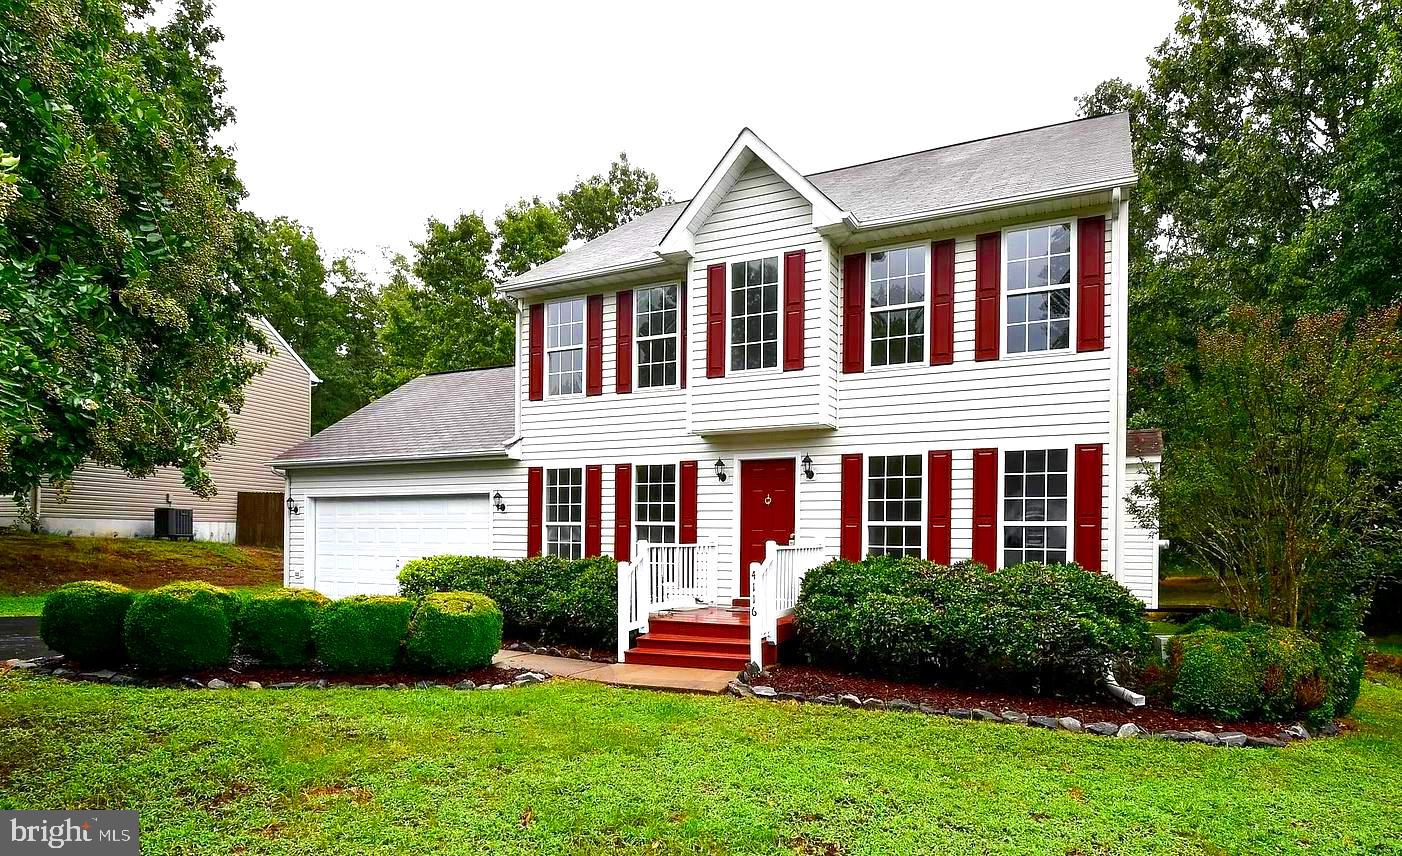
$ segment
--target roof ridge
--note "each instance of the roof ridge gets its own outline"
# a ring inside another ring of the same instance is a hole
[[[424,373],[418,377],[426,377],[491,370],[507,368],[514,368],[515,362],[496,365],[443,370]]]

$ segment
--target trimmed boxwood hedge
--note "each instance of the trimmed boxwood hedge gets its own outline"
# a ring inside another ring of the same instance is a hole
[[[229,660],[231,635],[231,615],[236,614],[239,601],[230,591],[202,582],[178,582],[136,596],[124,619],[124,642],[131,661],[140,669],[163,672],[203,669],[221,665]]]
[[[116,665],[126,661],[126,651],[122,636],[125,617],[135,595],[130,589],[114,583],[99,581],[83,581],[64,584],[48,595],[44,602],[39,623],[39,634],[47,646],[84,664],[101,665]]]
[[[330,603],[318,611],[313,622],[313,635],[318,658],[331,670],[348,672],[369,672],[389,670],[394,667],[407,631],[413,603],[402,597],[378,595],[353,595]]]
[[[315,616],[330,600],[315,590],[281,588],[253,596],[243,605],[238,622],[238,646],[242,653],[255,658],[267,665],[284,666],[304,665],[313,658],[312,626]]]
[[[503,620],[499,607],[487,596],[472,592],[432,592],[423,597],[415,609],[409,628],[405,649],[407,662],[416,667],[437,672],[457,672],[489,665],[501,645]]]

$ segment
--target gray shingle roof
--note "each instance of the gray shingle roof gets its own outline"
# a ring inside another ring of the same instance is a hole
[[[1007,199],[1053,193],[1064,189],[1130,180],[1134,177],[1128,113],[1117,113],[965,142],[805,176],[837,206],[853,214],[860,224],[993,203]],[[687,203],[666,205],[510,280],[505,286],[513,288],[544,281],[581,277],[613,268],[663,262],[653,252]]]
[[[515,435],[514,370],[512,366],[427,375],[410,381],[275,458],[273,466],[357,461],[466,457],[504,452],[505,443]]]

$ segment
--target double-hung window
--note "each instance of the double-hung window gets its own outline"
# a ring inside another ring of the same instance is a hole
[[[1026,562],[1060,563],[1066,561],[1068,532],[1068,452],[1061,449],[1004,452],[1004,567]]]
[[[675,464],[650,464],[636,466],[635,507],[635,530],[637,539],[653,543],[677,543],[677,473]]]
[[[731,264],[730,293],[730,367],[733,371],[778,367],[779,346],[779,257],[772,256]]]
[[[896,455],[892,456],[871,456],[868,460],[868,553],[876,555],[919,557],[921,549],[923,481],[921,455]]]
[[[1070,223],[1064,223],[1006,232],[1006,352],[1012,354],[1064,350],[1070,347],[1072,229]]]
[[[871,340],[871,366],[880,366],[922,362],[925,351],[925,312],[927,256],[925,247],[918,246],[870,253],[869,301]]]
[[[546,469],[545,513],[547,554],[567,559],[583,558],[583,468]]]
[[[548,390],[550,396],[579,394],[584,391],[585,337],[585,298],[571,298],[546,304],[546,343]]]
[[[678,285],[666,285],[637,289],[635,301],[635,322],[637,357],[637,384],[639,388],[676,386],[678,378]]]

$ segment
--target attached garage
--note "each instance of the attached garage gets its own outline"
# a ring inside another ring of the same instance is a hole
[[[450,496],[404,497],[320,497],[311,503],[314,522],[307,532],[313,572],[308,585],[335,599],[352,594],[394,594],[398,592],[397,575],[404,564],[418,558],[443,554],[490,555],[492,543],[489,499],[485,493]]]

